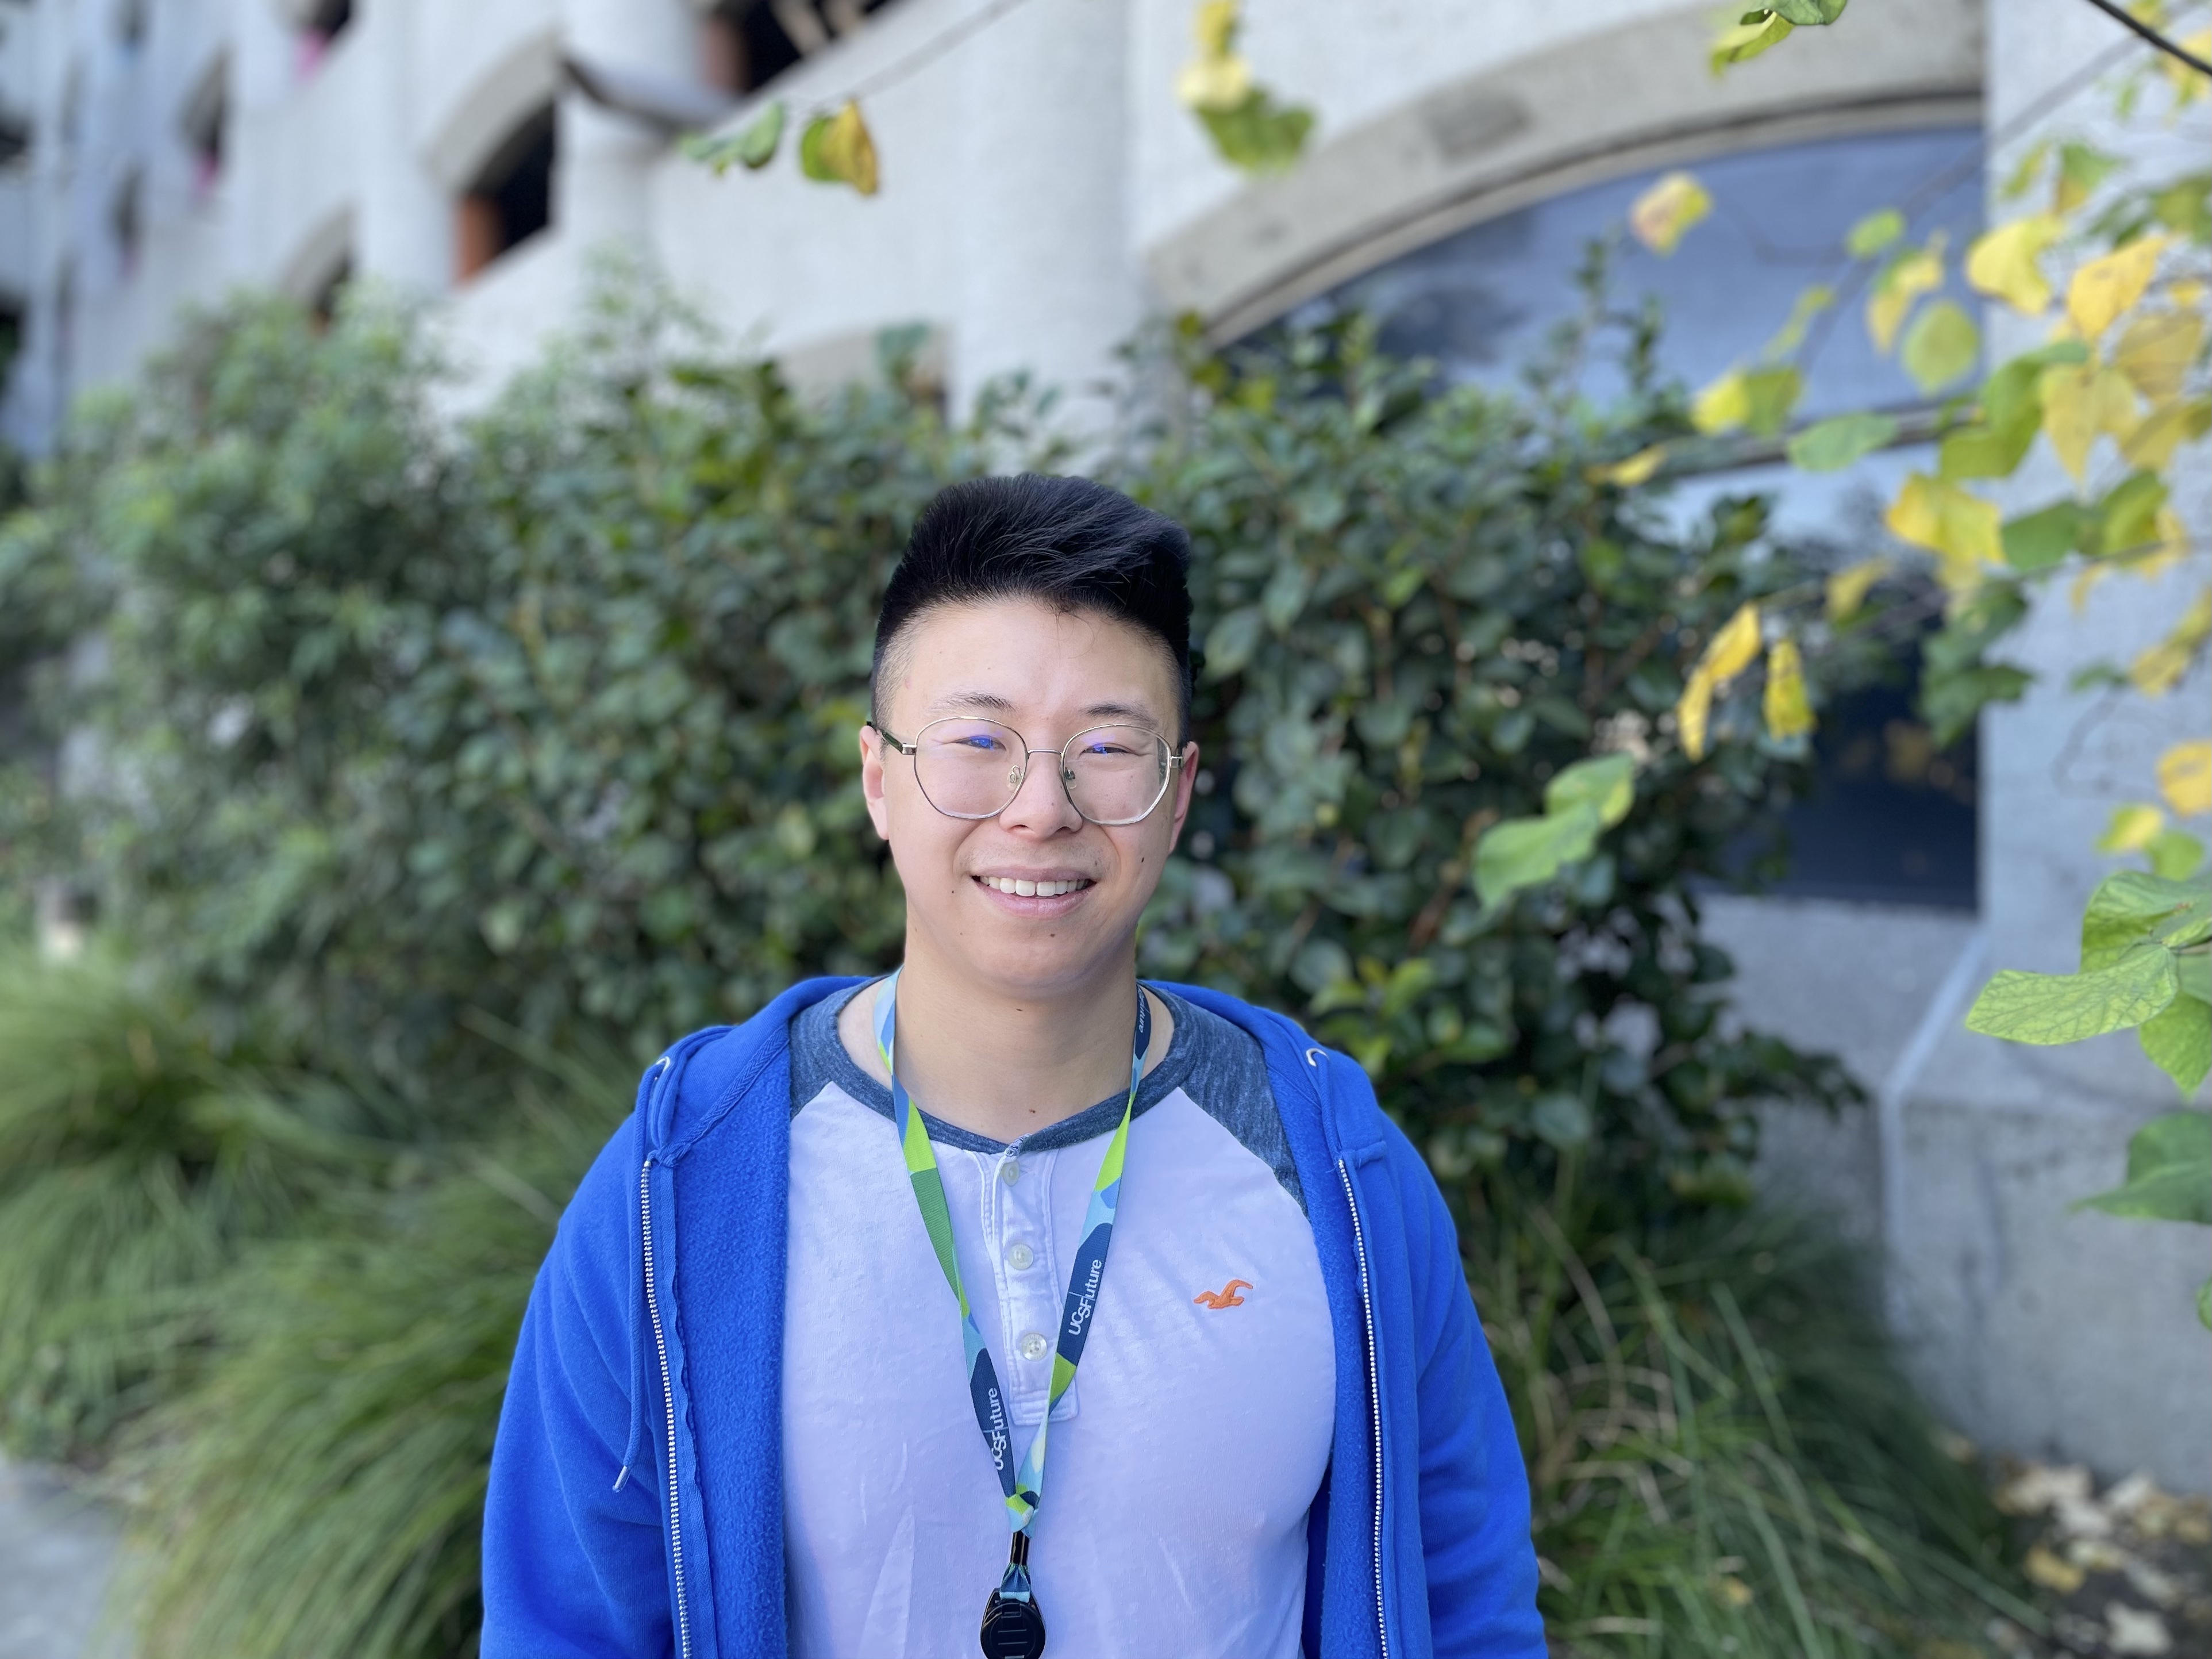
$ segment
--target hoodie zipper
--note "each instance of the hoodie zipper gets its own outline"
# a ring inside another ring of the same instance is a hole
[[[1366,1357],[1372,1429],[1374,1500],[1373,1534],[1374,1587],[1381,1659],[1389,1659],[1389,1648],[1383,1598],[1383,1449],[1376,1341],[1368,1265],[1364,1242],[1364,1233],[1348,1166],[1340,1158],[1337,1162],[1353,1226],[1366,1339]]]
[[[641,1171],[640,1192],[646,1294],[666,1406],[668,1507],[673,1568],[674,1594],[680,1659],[690,1659],[691,1646],[688,1619],[678,1479],[677,1426],[665,1329],[658,1304],[648,1180],[653,1162],[650,1156],[645,1160]]]

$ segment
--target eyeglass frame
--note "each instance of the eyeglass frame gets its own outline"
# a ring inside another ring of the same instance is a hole
[[[1103,827],[1122,827],[1146,821],[1165,799],[1175,781],[1177,769],[1186,762],[1186,753],[1169,742],[1163,733],[1130,723],[1103,723],[1075,733],[1058,750],[1029,747],[1025,735],[1005,723],[978,716],[951,715],[929,722],[917,730],[914,741],[902,741],[872,718],[862,723],[896,752],[916,762],[916,785],[925,799],[939,814],[961,821],[978,822],[1000,816],[1013,805],[1030,776],[1029,760],[1038,753],[1053,754],[1059,759],[1058,776],[1065,799],[1085,822]],[[1024,745],[1023,768],[1005,803],[993,812],[974,814],[956,814],[938,804],[920,781],[918,763],[920,738],[936,725],[969,721],[997,726],[1014,735]],[[1132,818],[1108,820],[1091,818],[1073,798],[1067,752],[1078,741],[1094,731],[1113,729],[1117,724],[1146,731],[1169,750],[1167,770],[1158,794],[1143,812]]]

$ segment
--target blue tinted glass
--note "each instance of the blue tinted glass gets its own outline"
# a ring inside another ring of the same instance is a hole
[[[1723,156],[1692,167],[1714,198],[1714,210],[1665,258],[1623,240],[1614,268],[1612,302],[1622,310],[1656,298],[1662,315],[1661,372],[1694,388],[1759,356],[1809,284],[1838,284],[1848,268],[1843,240],[1858,219],[1887,206],[1906,212],[1914,244],[1941,230],[1948,237],[1947,294],[1976,309],[1958,274],[1962,253],[1981,228],[1984,185],[1979,130],[1957,128],[1832,139]],[[1816,791],[1785,814],[1792,857],[1779,890],[1809,896],[1972,907],[1977,900],[1976,753],[1971,736],[1947,754],[1932,753],[1912,712],[1910,684],[1874,688],[1827,706],[1815,740]],[[1624,226],[1632,203],[1659,174],[1656,169],[1565,193],[1477,225],[1378,268],[1316,302],[1307,315],[1353,305],[1376,316],[1392,356],[1432,358],[1455,379],[1509,382],[1542,350],[1547,332],[1583,303],[1572,279],[1589,242]],[[1841,565],[1887,545],[1880,515],[1908,471],[1933,460],[1925,445],[1872,456],[1844,473],[1814,477],[1774,464],[1680,480],[1665,498],[1668,513],[1686,524],[1725,494],[1771,495],[1777,530]],[[1815,333],[1797,418],[1926,401],[1894,360],[1877,354],[1865,330],[1863,289],[1852,290]],[[1618,372],[1600,363],[1588,370],[1584,390],[1602,400],[1621,389]]]
[[[1981,227],[1983,189],[1978,129],[1947,129],[1826,140],[1718,157],[1692,166],[1716,206],[1666,258],[1626,242],[1614,269],[1615,301],[1656,297],[1664,314],[1661,359],[1666,371],[1696,387],[1757,356],[1808,284],[1837,281],[1845,267],[1842,241],[1857,219],[1887,206],[1910,210],[1911,240],[1948,233],[1950,294],[1973,304],[1958,276],[1959,257]],[[1354,280],[1321,303],[1360,305],[1376,315],[1392,355],[1434,358],[1460,377],[1509,377],[1540,350],[1547,330],[1577,310],[1581,298],[1571,280],[1590,241],[1625,224],[1631,204],[1659,174],[1651,171],[1570,192],[1476,225]],[[1904,371],[1873,350],[1857,302],[1831,318],[1813,361],[1801,417],[1921,400]],[[1619,387],[1601,368],[1588,387],[1601,397]]]

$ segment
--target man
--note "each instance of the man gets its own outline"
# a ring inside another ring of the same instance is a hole
[[[647,1071],[635,1113],[579,1188],[533,1292],[506,1397],[486,1510],[485,1659],[739,1656],[901,1659],[974,1654],[1163,1659],[1542,1655],[1525,1473],[1439,1192],[1354,1063],[1311,1044],[1291,1022],[1213,991],[1137,983],[1135,933],[1188,810],[1199,750],[1189,740],[1188,539],[1178,526],[1089,481],[1023,476],[954,485],[923,512],[883,605],[860,757],[863,792],[908,895],[903,965],[885,980],[805,982],[744,1024],[686,1037]]]

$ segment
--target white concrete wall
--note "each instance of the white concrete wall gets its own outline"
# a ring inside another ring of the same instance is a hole
[[[161,0],[158,51],[120,64],[92,0],[39,0],[33,40],[0,49],[0,76],[30,62],[46,140],[15,212],[28,222],[33,347],[3,406],[9,430],[35,441],[58,408],[50,300],[58,271],[75,268],[81,312],[76,383],[125,376],[166,334],[176,304],[241,282],[308,287],[342,247],[360,271],[442,296],[448,339],[489,387],[573,319],[595,245],[650,257],[729,335],[822,369],[864,364],[882,327],[929,324],[957,403],[994,374],[1022,369],[1075,393],[1073,418],[1093,418],[1118,345],[1148,314],[1189,307],[1225,334],[1461,226],[1589,180],[1748,145],[2016,113],[2118,36],[2079,0],[1857,0],[1845,21],[1714,82],[1705,65],[1707,0],[1634,0],[1594,9],[1523,0],[1254,0],[1247,48],[1263,81],[1320,111],[1313,153],[1289,178],[1255,185],[1219,162],[1170,88],[1190,46],[1188,0],[907,0],[773,85],[798,119],[860,93],[883,159],[877,198],[801,181],[787,153],[767,173],[714,178],[632,125],[563,98],[554,228],[454,291],[452,199],[514,119],[548,94],[563,44],[627,68],[689,74],[696,40],[685,0],[360,0],[358,21],[312,77],[269,0]],[[1739,956],[1746,1017],[1847,1058],[1881,1102],[1837,1125],[1777,1117],[1775,1172],[1894,1252],[1893,1293],[1931,1388],[1960,1427],[1996,1446],[2155,1467],[2170,1485],[2206,1487],[2212,1418],[2200,1406],[2212,1342],[2188,1320],[2188,1286],[2210,1267],[2203,1234],[2069,1214],[2067,1202],[2116,1178],[2129,1129],[2171,1103],[2171,1090],[2121,1042],[2037,1055],[1967,1037],[1957,1022],[1983,963],[2065,967],[2080,901],[2101,869],[2087,850],[2112,796],[2053,781],[2079,704],[2050,689],[1988,723],[1984,918],[1730,900],[1713,906],[1715,931]],[[214,197],[180,189],[174,113],[215,49],[234,64],[232,162]],[[2110,590],[2081,621],[2058,609],[2039,619],[2032,651],[2062,676],[2094,639],[2124,648],[2176,602],[2173,587]],[[137,156],[149,168],[147,251],[128,278],[108,258],[102,216],[115,170]],[[84,64],[86,143],[70,158],[50,137],[70,63]],[[2203,115],[2164,143],[2176,158],[2202,155]],[[2167,706],[2202,719],[2202,687]],[[2203,523],[2202,463],[2186,501]]]

